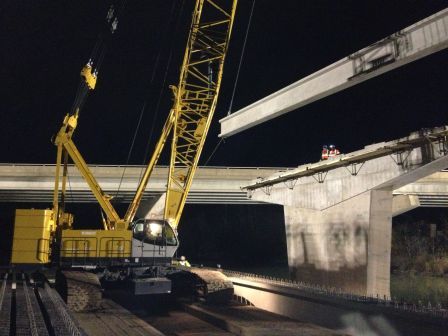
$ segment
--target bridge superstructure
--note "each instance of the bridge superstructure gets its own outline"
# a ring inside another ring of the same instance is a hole
[[[436,205],[432,196],[437,195],[445,200],[448,192],[448,182],[440,179],[447,172],[440,172],[448,166],[448,125],[436,128],[420,130],[400,139],[367,146],[363,149],[313,164],[305,165],[289,171],[276,173],[269,177],[255,180],[246,186],[249,196],[260,201],[283,205],[284,209],[289,268],[292,276],[299,280],[322,285],[341,287],[344,291],[357,293],[362,295],[390,296],[390,269],[392,226],[392,217],[419,206],[416,196],[419,192],[427,198],[422,199],[432,206]],[[436,182],[430,191],[430,181]],[[426,178],[425,182],[418,184],[418,180]]]

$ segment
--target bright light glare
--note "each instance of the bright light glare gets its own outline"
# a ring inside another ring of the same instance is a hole
[[[149,227],[150,235],[153,236],[161,236],[162,234],[162,225],[161,225],[158,223],[149,223]]]

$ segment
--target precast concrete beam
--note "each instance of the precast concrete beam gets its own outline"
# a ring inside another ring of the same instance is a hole
[[[433,196],[441,196],[448,195],[448,171],[441,171],[422,178],[413,183],[407,184],[399,188],[394,190],[394,194],[412,194],[426,196],[424,195]]]
[[[301,107],[377,76],[448,47],[448,9],[443,10],[381,40],[330,65],[323,69],[300,80],[246,107],[220,120],[221,126],[221,132],[220,137],[228,137],[247,129],[297,109]]]
[[[420,206],[419,196],[415,195],[394,195],[392,201],[392,217],[394,217],[414,209]]]

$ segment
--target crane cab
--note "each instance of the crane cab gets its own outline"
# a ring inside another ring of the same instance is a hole
[[[166,220],[138,219],[131,225],[132,233],[132,256],[135,262],[149,263],[157,265],[170,263],[179,245],[177,234],[171,226]]]

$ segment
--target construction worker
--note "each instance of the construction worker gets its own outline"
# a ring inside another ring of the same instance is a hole
[[[324,145],[322,149],[321,160],[327,160],[329,157],[329,151],[327,145]]]
[[[187,261],[189,260],[186,260],[185,256],[181,256],[179,263],[180,266],[189,267],[191,267],[191,264]]]
[[[329,158],[331,158],[335,157],[340,154],[340,152],[334,145],[330,145],[329,156],[328,154]]]

